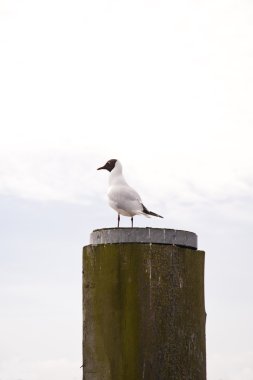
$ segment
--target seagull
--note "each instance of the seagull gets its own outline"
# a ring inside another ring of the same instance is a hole
[[[122,171],[122,166],[119,160],[115,159],[110,159],[112,160],[107,161],[105,165],[96,170],[100,170],[104,169],[110,171],[109,182],[109,187],[107,193],[109,200],[109,204],[118,214],[118,228],[120,223],[120,215],[131,217],[131,225],[133,228],[133,217],[136,215],[143,215],[147,217],[154,216],[158,217],[163,218],[163,217],[153,212],[148,210],[143,204],[141,199],[138,193],[131,187],[127,183],[123,176]]]

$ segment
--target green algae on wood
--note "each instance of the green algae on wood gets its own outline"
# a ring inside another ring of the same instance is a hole
[[[84,319],[83,340],[84,380],[206,380],[204,282],[204,252],[170,245],[158,244],[149,244],[125,243],[121,244],[91,245],[84,248],[83,257],[83,315]]]

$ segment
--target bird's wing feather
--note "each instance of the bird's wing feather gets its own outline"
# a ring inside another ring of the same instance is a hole
[[[137,201],[141,202],[141,199],[138,193],[132,188],[128,186],[118,185],[108,189],[108,195],[111,200],[116,201],[120,201],[118,200],[123,199],[126,201]]]
[[[137,214],[142,213],[143,209],[140,196],[139,195],[135,190],[128,186],[120,185],[116,186],[114,186],[110,188],[109,188],[108,192],[109,202],[110,206],[119,212],[120,212],[124,215],[132,216]]]

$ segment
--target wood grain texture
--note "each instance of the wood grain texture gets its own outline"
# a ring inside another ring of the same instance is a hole
[[[123,244],[90,245],[84,248],[83,257],[83,380],[206,380],[205,320],[206,318],[204,302],[204,252],[170,245],[158,244],[142,244],[129,243]]]

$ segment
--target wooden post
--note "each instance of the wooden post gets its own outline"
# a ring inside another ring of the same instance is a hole
[[[197,251],[197,236],[192,232],[164,229],[139,228],[96,229],[91,235],[91,243],[83,249],[83,380],[206,380],[205,320],[206,316],[204,302],[204,251]]]

